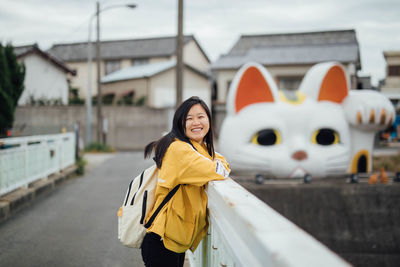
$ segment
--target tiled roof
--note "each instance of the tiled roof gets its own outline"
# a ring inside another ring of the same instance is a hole
[[[166,57],[172,56],[176,50],[176,36],[171,37],[165,37],[141,39],[122,40],[110,41],[102,41],[100,45],[102,59],[107,60],[113,59],[130,58]],[[88,45],[87,41],[82,43],[56,44],[51,47],[47,52],[63,61],[83,61],[88,59]],[[188,36],[184,36],[184,43],[194,40],[194,36],[190,35]],[[96,56],[96,49],[95,42],[92,43],[92,53],[94,59]]]
[[[33,44],[31,45],[27,45],[23,46],[13,47],[14,52],[17,57],[30,51],[35,49],[39,49],[38,48],[37,44]]]
[[[264,65],[279,65],[302,64],[312,64],[325,61],[354,62],[359,67],[360,63],[359,52],[359,47],[354,30],[345,30],[341,31],[314,32],[304,33],[275,34],[265,35],[243,35],[233,47],[227,55],[223,55],[212,65],[212,69],[238,68],[243,64],[250,61],[254,61]]]
[[[30,54],[35,53],[40,56],[47,60],[58,67],[65,71],[70,73],[75,76],[76,72],[75,71],[68,68],[64,63],[60,61],[56,58],[45,52],[40,49],[37,44],[31,44],[33,45],[29,45],[13,47],[14,52],[17,57],[18,58],[22,58]]]

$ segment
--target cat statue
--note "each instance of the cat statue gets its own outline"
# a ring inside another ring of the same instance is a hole
[[[221,126],[219,141],[219,150],[229,161],[233,171],[244,171],[273,178],[300,178],[310,175],[314,177],[326,177],[365,172],[370,172],[372,168],[372,153],[375,133],[386,128],[392,124],[395,114],[394,108],[389,99],[379,92],[371,90],[349,90],[349,82],[344,67],[335,61],[314,65],[307,73],[297,91],[279,90],[269,72],[262,66],[256,63],[248,63],[240,68],[230,86],[227,101],[227,115]]]

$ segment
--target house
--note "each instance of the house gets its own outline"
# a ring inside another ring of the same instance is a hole
[[[229,86],[236,72],[244,63],[252,61],[261,64],[267,68],[275,80],[280,89],[284,89],[293,90],[297,89],[304,76],[311,66],[318,63],[328,61],[336,61],[342,63],[350,74],[351,88],[357,88],[357,71],[361,69],[359,47],[355,31],[353,30],[338,30],[336,31],[310,32],[254,35],[242,35],[232,48],[226,55],[222,55],[211,67],[213,75],[215,91],[214,95],[214,100],[218,103],[225,103]]]
[[[112,73],[106,76],[102,80],[102,93],[112,99],[112,102],[117,104],[136,101],[146,101],[148,107],[156,108],[175,107],[176,95],[175,84],[176,62],[174,59],[169,61],[165,61],[128,67]],[[187,64],[184,64],[183,85],[183,100],[194,95],[198,96],[204,100],[209,106],[211,103],[211,95],[208,75]]]
[[[51,103],[55,103],[67,105],[68,103],[69,88],[67,75],[73,76],[74,72],[64,64],[39,48],[36,44],[16,47],[13,48],[19,62],[24,62],[26,70],[24,82],[24,86],[25,88],[18,102],[18,105],[28,105],[34,102],[41,101]]]
[[[386,70],[386,76],[384,84],[381,87],[381,92],[387,96],[395,105],[399,106],[400,104],[399,99],[400,101],[400,50],[396,51],[384,51],[384,57],[386,61],[387,65]]]
[[[159,107],[162,100],[156,99],[158,93],[170,95],[175,89],[175,76],[174,71],[175,67],[170,64],[176,60],[176,36],[166,37],[109,41],[102,41],[100,45],[101,57],[101,79],[104,85],[104,94],[114,95],[116,100],[128,96],[132,97],[131,102],[138,102],[144,95],[147,106]],[[183,55],[185,66],[185,73],[189,74],[185,77],[184,86],[191,86],[190,90],[184,87],[184,95],[190,92],[197,95],[197,91],[190,91],[194,89],[206,90],[211,95],[210,87],[208,83],[208,77],[205,73],[209,69],[210,61],[193,35],[184,36]],[[77,75],[71,79],[72,87],[79,88],[79,94],[83,99],[86,95],[86,90],[88,86],[88,43],[71,43],[67,44],[55,44],[48,52],[64,62],[71,68],[77,71]],[[91,91],[92,96],[97,94],[95,54],[92,66]],[[159,82],[163,84],[156,89],[155,84]],[[94,44],[91,49],[95,53]],[[161,73],[153,72],[160,69]],[[112,102],[117,103],[118,101],[113,99]],[[166,102],[170,103],[171,99]]]

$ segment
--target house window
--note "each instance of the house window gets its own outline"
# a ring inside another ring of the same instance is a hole
[[[140,58],[138,59],[133,59],[131,60],[131,64],[132,66],[141,65],[148,64],[149,62],[148,58]]]
[[[400,65],[395,65],[393,66],[389,66],[388,69],[388,76],[400,76]]]
[[[118,60],[109,60],[111,61],[106,61],[105,64],[105,73],[106,75],[110,73],[114,72],[120,69],[120,61]]]
[[[293,90],[297,90],[302,80],[302,77],[278,77],[278,85],[279,89]]]

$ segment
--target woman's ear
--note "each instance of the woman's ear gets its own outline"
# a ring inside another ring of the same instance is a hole
[[[348,80],[344,68],[341,64],[334,62],[329,62],[327,63],[321,63],[314,66],[308,71],[302,82],[300,86],[299,91],[316,100],[317,101],[329,101],[341,104],[348,94],[349,86]]]
[[[278,94],[278,90],[273,79],[267,70],[262,66],[256,63],[248,63],[241,67],[235,76],[233,81],[229,89],[227,104],[228,115],[233,115],[239,113],[244,108],[255,103],[272,102],[276,101]]]

